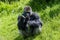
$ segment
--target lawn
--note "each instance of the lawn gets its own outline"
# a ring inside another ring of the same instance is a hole
[[[30,0],[20,0],[20,1],[11,2],[10,4],[8,2],[2,2],[2,1],[0,1],[0,40],[23,40],[23,39],[22,37],[21,34],[19,34],[19,32],[18,32],[18,27],[17,27],[17,18],[18,18],[18,15],[21,15],[23,11],[23,9],[26,5],[28,5],[32,7],[33,11],[37,12],[43,22],[42,31],[41,34],[35,36],[35,37],[29,37],[29,38],[27,38],[28,40],[60,40],[60,3],[57,2],[60,2],[59,0],[57,1],[55,0],[55,1],[51,2],[50,3],[45,3],[45,1],[39,1],[39,0],[36,0],[34,1],[34,0],[31,1]],[[41,3],[41,4],[39,2],[44,2],[44,3]],[[55,3],[52,2],[55,2]],[[34,4],[34,5],[33,5]],[[40,4],[40,5],[39,4]]]

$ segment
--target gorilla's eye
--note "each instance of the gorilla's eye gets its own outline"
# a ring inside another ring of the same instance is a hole
[[[30,15],[30,12],[26,12],[26,13]]]

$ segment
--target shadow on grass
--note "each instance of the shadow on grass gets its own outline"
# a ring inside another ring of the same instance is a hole
[[[36,37],[35,36],[31,36],[27,38],[24,39],[22,36],[22,39],[19,35],[16,39],[15,37],[15,40],[32,40]]]
[[[14,39],[17,40],[32,40],[38,36],[39,35],[41,35],[41,33],[33,36],[28,37],[24,39],[23,37],[19,36]]]

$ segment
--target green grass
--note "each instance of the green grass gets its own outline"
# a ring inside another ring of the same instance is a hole
[[[30,0],[26,1],[28,0],[20,0],[22,1],[14,2],[12,4],[8,4],[3,2],[0,2],[0,40],[23,40],[23,39],[19,33],[18,31],[17,22],[17,18],[20,13],[20,16],[23,11],[24,6],[26,6],[28,4],[29,6],[28,2],[29,4]],[[42,21],[43,21],[42,33],[38,35],[37,35],[34,37],[30,37],[27,39],[34,40],[32,39],[37,40],[60,40],[60,4],[52,4],[52,7],[51,7],[47,5],[45,9],[43,9],[43,8],[38,11],[37,11],[39,16],[40,16]],[[38,7],[40,6],[35,5]],[[34,10],[36,10],[35,8]],[[24,3],[24,1],[25,1],[25,2]],[[42,5],[43,5],[43,4],[42,3]],[[30,6],[31,6],[31,5],[30,4]],[[32,6],[33,6],[33,5],[32,4]]]

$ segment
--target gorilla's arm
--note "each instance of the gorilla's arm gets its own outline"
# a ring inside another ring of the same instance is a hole
[[[25,25],[25,20],[24,16],[20,16],[19,14],[18,19],[18,24],[17,25],[19,30],[21,30],[25,27],[22,25]]]
[[[42,22],[37,14],[35,14],[34,17],[35,17],[34,20],[28,21],[28,24],[31,25],[36,26],[40,26],[41,25],[42,27]]]
[[[28,20],[28,16],[27,19],[24,15],[20,16],[19,14],[18,19],[18,25],[17,23],[18,29],[23,30],[21,29],[25,28],[26,25]]]

